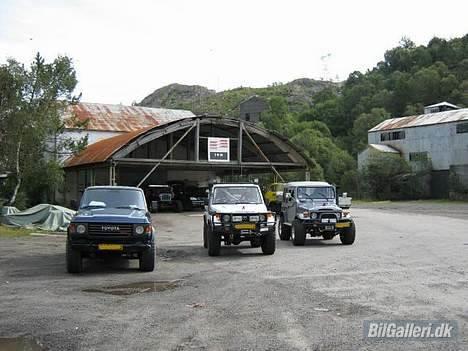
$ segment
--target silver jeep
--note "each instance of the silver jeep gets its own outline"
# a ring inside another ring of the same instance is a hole
[[[339,235],[342,243],[349,246],[355,242],[355,225],[349,213],[338,206],[336,199],[336,188],[328,183],[324,182],[308,182],[290,182],[285,185],[280,216],[280,240],[288,240],[292,238],[293,244],[300,246],[304,245],[307,234],[313,237],[322,237],[326,240],[330,240]]]
[[[215,184],[210,191],[209,201],[204,214],[204,224],[203,237],[204,247],[208,249],[209,256],[219,256],[222,241],[226,245],[238,245],[243,241],[250,241],[251,247],[261,247],[263,254],[270,255],[274,253],[276,244],[275,223],[275,215],[266,208],[259,186],[255,184]]]

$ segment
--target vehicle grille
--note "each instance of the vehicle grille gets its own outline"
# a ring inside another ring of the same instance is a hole
[[[171,195],[169,194],[160,194],[159,196],[161,201],[171,201]]]
[[[336,215],[332,213],[324,213],[320,214],[320,219],[334,219],[338,220],[337,215]]]
[[[88,235],[93,236],[128,236],[132,235],[133,231],[133,224],[109,223],[93,223],[88,225]]]

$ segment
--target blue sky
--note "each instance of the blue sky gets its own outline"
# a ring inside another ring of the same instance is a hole
[[[402,36],[408,36],[418,44],[425,44],[434,36],[450,38],[468,34],[468,1],[401,1],[340,1],[336,0],[320,1],[296,0],[282,1],[161,0],[157,1],[143,0],[128,1],[110,0],[69,0],[65,1],[0,0],[0,63],[11,56],[27,64],[38,50],[49,60],[60,54],[71,56],[75,63],[79,81],[78,91],[83,93],[83,101],[126,104],[140,100],[155,89],[170,83],[200,84],[219,91],[240,86],[265,86],[274,82],[285,82],[302,77],[344,80],[351,71],[371,69],[383,56],[385,50],[397,45]]]

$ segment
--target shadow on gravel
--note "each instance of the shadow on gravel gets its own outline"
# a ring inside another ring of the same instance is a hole
[[[3,351],[39,351],[43,350],[43,349],[38,342],[30,338],[24,337],[18,337],[14,338],[0,338],[0,350]]]
[[[158,247],[157,252],[157,259],[161,259],[162,261],[185,260],[191,260],[197,257],[201,257],[206,256],[206,249],[201,246],[174,246]]]

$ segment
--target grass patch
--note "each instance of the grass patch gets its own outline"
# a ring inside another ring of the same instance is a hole
[[[20,228],[10,227],[2,225],[0,225],[0,237],[12,238],[17,237],[22,237],[29,236],[35,230],[30,229]]]

